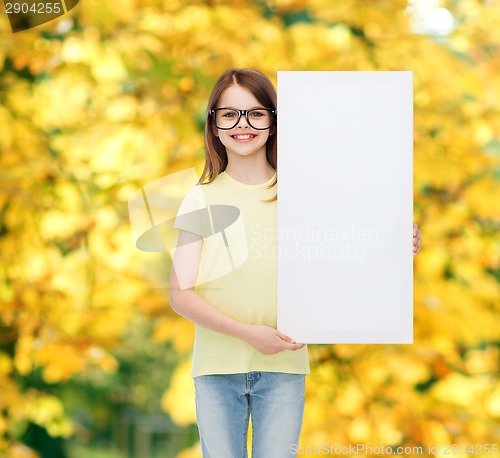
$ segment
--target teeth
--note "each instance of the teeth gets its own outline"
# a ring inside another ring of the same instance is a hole
[[[237,135],[233,136],[234,138],[239,139],[248,139],[254,137],[254,135],[250,135],[248,134],[246,135]]]

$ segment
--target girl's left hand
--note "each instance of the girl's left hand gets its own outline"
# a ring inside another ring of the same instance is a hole
[[[413,226],[413,256],[415,256],[420,250],[420,246],[422,242],[422,238],[420,238],[421,232],[422,231],[418,229],[418,226],[414,221]]]

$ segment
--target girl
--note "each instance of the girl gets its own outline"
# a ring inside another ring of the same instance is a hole
[[[189,191],[182,204],[174,225],[179,231],[178,245],[174,256],[170,280],[170,301],[172,309],[196,324],[192,372],[195,389],[196,412],[203,458],[247,458],[247,434],[250,413],[252,418],[252,456],[259,458],[283,458],[295,455],[303,419],[305,376],[310,373],[307,346],[276,330],[277,295],[277,260],[270,255],[278,240],[268,234],[276,234],[277,214],[276,186],[277,182],[276,92],[271,81],[260,72],[249,69],[232,69],[225,72],[215,84],[208,102],[205,131],[206,164],[198,184]],[[194,290],[201,262],[203,274],[211,280]],[[420,232],[414,224],[414,255],[420,250]]]

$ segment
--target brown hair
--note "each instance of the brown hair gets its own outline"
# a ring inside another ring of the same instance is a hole
[[[277,95],[274,86],[267,76],[256,70],[245,68],[241,69],[230,69],[224,72],[217,81],[212,90],[207,106],[204,138],[205,150],[205,166],[202,174],[199,180],[198,184],[207,184],[215,180],[218,175],[226,169],[228,161],[227,155],[225,147],[220,140],[215,134],[215,124],[210,112],[212,108],[216,107],[224,90],[229,87],[236,84],[241,86],[250,91],[254,96],[264,107],[277,109]],[[268,163],[276,170],[277,168],[277,147],[276,124],[274,120],[270,130],[275,135],[270,135],[266,143],[266,155]],[[268,188],[270,189],[277,184],[277,174]],[[277,200],[277,194],[271,199],[265,201],[270,202]],[[206,179],[209,179],[205,183],[201,183]]]

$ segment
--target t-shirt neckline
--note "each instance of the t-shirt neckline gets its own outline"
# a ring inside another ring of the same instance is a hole
[[[234,182],[240,186],[250,188],[259,188],[264,187],[270,184],[276,176],[276,171],[274,174],[270,179],[265,182],[258,184],[249,184],[243,183],[237,180],[230,175],[224,170],[222,173],[224,173],[226,177],[228,177],[230,181]]]

